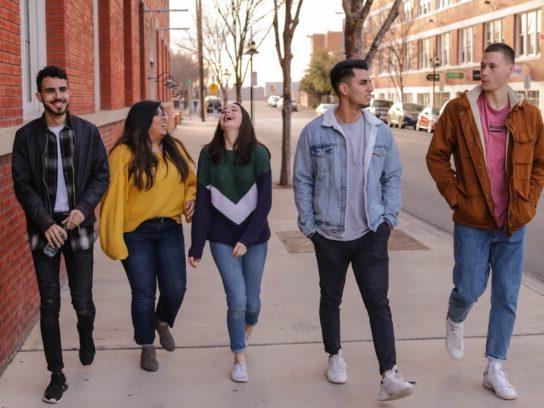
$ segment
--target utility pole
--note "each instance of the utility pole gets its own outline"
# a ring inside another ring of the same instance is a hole
[[[199,96],[200,112],[201,120],[205,122],[204,92],[205,89],[204,84],[204,78],[203,55],[203,50],[202,27],[202,5],[201,0],[196,0],[196,13],[197,21],[198,53],[199,75]]]

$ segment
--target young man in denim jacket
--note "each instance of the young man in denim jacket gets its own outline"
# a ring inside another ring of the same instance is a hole
[[[366,64],[363,60],[346,60],[334,65],[330,75],[332,85],[339,98],[339,104],[308,124],[302,131],[297,147],[293,181],[299,228],[314,244],[319,271],[321,292],[320,307],[320,318],[325,351],[330,354],[326,378],[333,383],[345,383],[347,379],[346,365],[342,355],[340,336],[340,306],[348,267],[351,262],[362,297],[369,315],[374,344],[382,377],[378,400],[389,400],[401,398],[412,393],[414,387],[397,372],[394,332],[388,297],[388,241],[391,230],[398,222],[398,214],[401,208],[401,177],[402,169],[396,146],[389,128],[381,121],[365,110],[370,104],[373,89]]]

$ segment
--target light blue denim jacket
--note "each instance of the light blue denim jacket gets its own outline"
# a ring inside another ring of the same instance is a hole
[[[317,228],[324,232],[343,232],[345,228],[346,203],[350,196],[347,184],[347,157],[346,138],[342,128],[335,117],[334,107],[326,111],[324,115],[307,124],[300,135],[295,156],[293,183],[295,199],[298,212],[298,227],[307,236],[313,234]],[[402,204],[401,180],[402,168],[396,145],[391,131],[383,122],[367,111],[362,110],[365,123],[366,144],[364,157],[365,213],[369,228],[375,232],[384,219],[392,226],[398,225],[398,217]]]

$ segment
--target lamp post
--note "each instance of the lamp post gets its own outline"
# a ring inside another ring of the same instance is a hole
[[[251,119],[253,122],[254,118],[254,100],[253,93],[254,81],[253,60],[253,56],[258,53],[255,41],[251,40],[248,44],[248,48],[245,54],[250,55],[250,68],[251,74],[250,97],[250,105],[251,109],[250,110]]]
[[[225,94],[223,95],[224,101],[224,107],[227,105],[228,101],[228,82],[230,78],[231,74],[228,68],[226,70],[225,68],[224,74],[223,74],[225,78]]]
[[[436,68],[437,68],[441,66],[441,62],[439,58],[435,57],[430,60],[433,70],[433,86],[432,97],[431,106],[434,107],[435,105],[435,92],[436,74]]]

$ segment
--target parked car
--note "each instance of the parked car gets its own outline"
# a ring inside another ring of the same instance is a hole
[[[387,114],[386,123],[391,127],[395,125],[400,128],[402,128],[407,125],[407,126],[411,126],[415,129],[419,113],[425,108],[421,105],[412,103],[397,102],[392,105]]]
[[[268,99],[267,101],[268,105],[272,107],[276,107],[277,103],[280,98],[280,96],[275,95],[271,95]]]
[[[205,99],[205,103],[206,109],[208,113],[213,113],[214,109],[218,112],[220,112],[222,108],[222,104],[220,98],[216,96],[207,96]]]
[[[366,109],[371,113],[373,114],[377,117],[383,120],[385,120],[387,116],[388,110],[390,109],[393,104],[393,102],[388,100],[376,99],[371,100],[371,105]]]
[[[317,116],[323,115],[325,112],[327,110],[337,105],[330,103],[320,103],[315,110]]]
[[[278,109],[282,109],[283,107],[283,97],[280,97],[278,101],[277,102],[276,106]],[[295,100],[291,100],[292,107],[292,111],[298,111],[298,105],[296,101]]]
[[[417,122],[415,127],[417,131],[421,130],[425,130],[430,133],[433,132],[437,124],[440,112],[440,109],[436,107],[427,106],[419,113]]]

